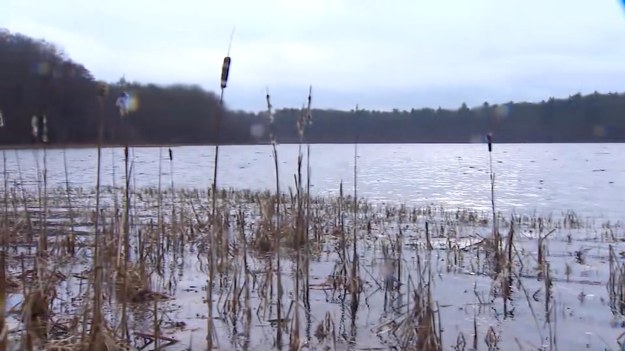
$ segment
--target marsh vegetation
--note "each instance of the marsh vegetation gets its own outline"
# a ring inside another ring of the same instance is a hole
[[[237,189],[182,189],[175,186],[175,169],[159,179],[160,187],[133,187],[133,183],[98,188],[48,187],[43,163],[37,174],[39,182],[28,185],[20,182],[21,171],[4,175],[1,218],[2,241],[0,301],[3,305],[2,342],[13,349],[82,350],[159,349],[163,350],[206,349],[208,319],[214,349],[261,349],[271,345],[285,349],[320,349],[509,350],[620,349],[625,301],[625,271],[622,255],[625,232],[621,223],[586,219],[570,211],[546,216],[535,214],[514,214],[430,205],[426,206],[386,205],[354,196],[354,189],[341,188],[339,196],[308,196],[306,181],[294,170],[293,186],[280,192]],[[163,168],[173,164],[166,151],[162,153]],[[208,300],[214,305],[212,315],[208,315]],[[212,269],[212,289],[206,286]]]

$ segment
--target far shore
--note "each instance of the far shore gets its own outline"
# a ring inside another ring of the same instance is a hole
[[[59,144],[61,143],[47,144],[38,143],[36,144],[10,144],[0,145],[0,149],[5,150],[53,149],[84,149],[97,148],[97,143],[77,143]],[[137,148],[175,147],[198,146],[215,147],[214,143],[136,143],[132,144],[128,144],[128,147]],[[527,142],[505,141],[499,141],[494,144],[597,144],[620,144],[625,143],[625,141],[582,141],[560,142]],[[486,142],[460,142],[456,141],[442,142],[410,142],[390,141],[386,142],[376,141],[369,142],[361,140],[358,144],[433,144],[481,144]],[[260,142],[256,143],[220,143],[219,146],[266,146],[271,144],[268,142]],[[305,142],[302,144],[319,145],[328,145],[355,144],[352,140],[342,142]],[[122,148],[126,145],[118,143],[106,143],[101,145],[102,148]],[[287,141],[285,142],[279,142],[278,145],[299,145],[298,141]]]

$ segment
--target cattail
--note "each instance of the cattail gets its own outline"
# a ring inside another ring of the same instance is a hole
[[[169,160],[172,161],[173,161],[173,153],[171,148],[168,149],[169,153]]]
[[[488,133],[486,136],[487,139],[489,152],[492,152],[492,133]]]
[[[297,127],[300,138],[302,141],[304,136],[306,126],[312,124],[311,103],[312,105],[312,85],[309,88],[309,93],[307,99],[307,107],[302,106],[301,114],[298,116],[297,123]]]
[[[309,125],[312,124],[312,115],[311,111],[312,97],[312,86],[309,87],[308,102],[307,112],[306,116],[307,122]]]
[[[0,128],[4,127],[4,119],[1,109],[0,112]]]
[[[267,90],[266,94],[267,110],[267,116],[270,124],[273,124],[274,121],[273,108],[272,104],[271,104],[269,91]],[[276,144],[276,140],[272,130],[270,129],[270,136],[269,134],[271,144],[275,146]]]
[[[274,122],[273,107],[270,101],[270,95],[268,89],[266,93],[267,111],[267,117],[270,123],[272,123]]]
[[[229,56],[225,56],[223,62],[222,66],[221,83],[221,89],[225,89],[227,87],[227,83],[229,75],[230,66],[231,62],[231,57]]]

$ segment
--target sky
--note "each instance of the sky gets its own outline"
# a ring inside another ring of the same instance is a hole
[[[464,102],[471,106],[512,101],[538,101],[581,93],[625,91],[625,8],[619,0],[239,0],[216,1],[196,0],[161,1],[157,0],[95,1],[73,0],[0,0],[0,27],[54,43],[71,59],[84,65],[98,79],[117,82],[123,74],[130,81],[161,84],[196,84],[215,92],[219,91],[221,63],[229,48],[232,59],[229,84],[225,92],[225,101],[232,110],[260,111],[265,108],[265,92],[269,90],[275,107],[301,107],[306,101],[309,86],[313,86],[313,106],[318,108],[351,109],[355,107],[383,110],[430,107],[457,108]]]

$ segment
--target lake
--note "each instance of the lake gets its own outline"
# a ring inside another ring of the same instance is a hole
[[[623,219],[625,212],[625,168],[622,158],[625,153],[625,144],[495,144],[492,152],[493,168],[496,175],[496,207],[503,212],[552,214],[557,215],[570,209],[583,217],[589,216],[615,220]],[[358,195],[376,203],[385,202],[419,205],[434,204],[450,208],[460,207],[486,211],[490,209],[489,153],[486,144],[358,144]],[[159,154],[162,158],[161,170],[163,187],[170,187],[172,167],[175,188],[209,188],[212,181],[214,150],[213,146],[186,146],[172,148],[174,159],[170,165],[167,148],[144,147],[131,149],[135,187],[157,187],[159,180]],[[275,190],[275,174],[271,146],[260,146],[222,146],[220,150],[218,186],[238,189]],[[337,195],[342,181],[346,194],[353,194],[354,145],[337,145],[319,144],[310,146],[311,190],[315,195]],[[65,187],[63,153],[66,153],[68,177],[72,186],[94,188],[96,181],[96,149],[49,149],[47,153],[48,179],[51,187]],[[24,181],[31,184],[36,178],[37,163],[43,168],[43,152],[39,150],[6,150],[7,165],[11,182],[19,181],[17,157]],[[123,185],[123,148],[103,149],[102,181],[104,185]],[[282,191],[294,186],[294,177],[297,167],[298,145],[277,145]],[[304,161],[303,172],[305,177],[306,166]]]
[[[357,146],[357,193],[375,206],[355,206],[337,197],[342,182],[345,196],[354,193],[354,145],[311,145],[312,199],[306,221],[298,222],[298,198],[282,197],[279,217],[274,212],[275,197],[255,192],[239,191],[223,192],[214,208],[207,193],[187,189],[208,189],[212,183],[214,147],[174,147],[172,163],[167,148],[144,147],[131,149],[133,191],[127,233],[119,206],[123,198],[123,148],[103,149],[101,218],[100,236],[95,236],[96,149],[50,149],[45,151],[49,188],[62,188],[41,202],[37,189],[37,170],[43,169],[43,150],[4,150],[10,184],[25,183],[26,192],[12,192],[0,223],[8,234],[9,323],[11,336],[22,329],[20,306],[25,292],[40,283],[24,279],[34,266],[46,271],[56,321],[50,333],[57,343],[79,334],[68,321],[85,314],[85,301],[94,301],[91,289],[84,289],[86,282],[100,280],[107,297],[101,306],[110,325],[122,326],[119,317],[125,315],[133,335],[156,335],[155,320],[160,319],[159,333],[177,342],[166,350],[205,349],[210,317],[215,340],[222,350],[264,350],[293,341],[303,349],[367,350],[404,349],[420,340],[440,339],[441,350],[495,349],[512,350],[594,349],[623,350],[625,321],[625,230],[620,223],[625,216],[624,144],[497,144],[489,156],[486,144],[370,144]],[[275,172],[271,146],[227,146],[220,148],[219,187],[241,190],[275,190]],[[298,145],[278,145],[281,191],[293,190],[297,167]],[[496,247],[490,213],[490,156],[495,176],[496,207],[504,214],[496,222],[504,244]],[[93,247],[100,247],[103,273],[98,279],[93,266]],[[215,281],[207,286],[210,255],[215,255]],[[160,186],[167,191],[173,179],[177,192],[164,194],[148,189]],[[297,233],[307,232],[305,245],[295,240]],[[65,196],[66,175],[74,190]],[[570,210],[579,215],[556,218]],[[145,349],[144,340],[135,341],[136,346]],[[527,214],[510,220],[510,213]],[[212,317],[206,301],[213,301]],[[402,204],[416,206],[409,211]],[[219,221],[212,220],[211,208]]]

